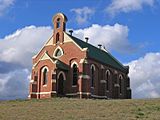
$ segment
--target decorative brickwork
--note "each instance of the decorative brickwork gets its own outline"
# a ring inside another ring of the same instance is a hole
[[[39,53],[32,58],[33,60],[32,74],[31,76],[29,97],[32,98],[38,98],[36,99],[47,98],[58,96],[62,97],[65,96],[69,97],[88,98],[95,98],[118,99],[130,99],[131,97],[130,80],[128,76],[129,68],[128,66],[124,66],[115,59],[111,54],[104,50],[95,47],[86,42],[83,41],[73,36],[66,33],[65,31],[66,27],[67,18],[63,13],[58,13],[53,17],[53,21],[54,27],[53,34],[51,37],[42,48]],[[75,66],[77,67],[75,71]]]

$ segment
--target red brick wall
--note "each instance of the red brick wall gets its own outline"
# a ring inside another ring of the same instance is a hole
[[[42,49],[33,60],[33,65],[37,64],[36,65],[32,70],[32,77],[31,75],[32,80],[35,80],[35,76],[38,76],[37,80],[30,84],[30,94],[31,98],[48,98],[52,96],[51,92],[56,90],[56,82],[52,82],[52,75],[55,71],[57,76],[60,71],[62,71],[65,73],[66,79],[64,82],[64,92],[67,96],[68,92],[69,94],[73,94],[74,92],[75,96],[78,93],[80,98],[85,97],[90,97],[90,93],[91,95],[102,96],[106,96],[109,98],[126,98],[131,91],[127,91],[128,83],[129,85],[129,80],[126,74],[126,73],[123,72],[112,67],[108,65],[103,65],[103,69],[101,68],[102,64],[94,60],[95,59],[88,58],[87,53],[86,51],[82,51],[77,45],[72,42],[64,42],[64,35],[66,19],[63,15],[59,14],[58,15],[54,17],[53,21],[54,25],[53,40],[53,45],[44,46]],[[68,71],[57,69],[55,64],[53,59],[53,61],[49,59],[44,60],[40,60],[42,56],[45,52],[52,58],[54,59],[54,52],[57,47],[59,47],[63,50],[64,54],[60,57],[58,59],[70,67]],[[72,87],[73,78],[72,80],[73,73],[72,75],[73,68],[72,70],[71,65],[75,62],[76,62],[78,66],[79,75],[78,82],[77,86]],[[48,73],[48,80],[47,85],[43,85],[42,80],[41,69],[45,66],[47,66],[49,70]],[[105,81],[107,79],[106,78],[105,74],[106,70],[110,70],[111,76],[110,74],[109,83],[109,92],[106,92],[106,83],[101,83],[101,80]],[[95,87],[91,88],[91,72],[90,68],[92,64],[94,64],[96,69],[95,70],[95,76],[94,86]],[[119,82],[118,76],[121,74],[123,76],[122,85],[122,94],[119,93],[119,86],[115,87],[115,83],[117,85]],[[56,28],[56,23],[58,18],[60,18],[60,28]],[[60,42],[56,43],[56,34],[59,33],[59,41]],[[82,59],[86,58],[87,62],[88,63],[80,63],[81,59]]]

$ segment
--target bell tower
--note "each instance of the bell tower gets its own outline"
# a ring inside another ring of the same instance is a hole
[[[52,18],[54,27],[53,36],[53,44],[58,45],[58,44],[62,44],[64,41],[64,33],[62,32],[65,32],[66,26],[67,18],[64,14],[60,13],[57,13],[54,17],[53,15],[53,20]]]

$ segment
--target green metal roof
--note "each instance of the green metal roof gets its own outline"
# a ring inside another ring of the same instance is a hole
[[[64,70],[69,70],[69,66],[62,62],[63,61],[57,60],[56,65],[56,67]]]
[[[94,46],[79,39],[75,37],[68,34],[81,48],[88,48],[88,52],[89,58],[92,58],[98,61],[100,61],[100,62],[108,65],[113,66],[113,67],[123,71],[127,71],[127,67],[122,65],[122,64],[109,53]]]

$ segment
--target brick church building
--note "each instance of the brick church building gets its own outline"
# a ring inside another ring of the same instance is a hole
[[[118,99],[130,99],[131,97],[130,80],[128,76],[129,70],[129,66],[124,66],[107,51],[100,45],[96,47],[88,43],[88,38],[84,41],[77,38],[72,35],[72,31],[70,29],[70,34],[66,33],[66,28],[67,18],[63,13],[58,13],[53,17],[53,21],[54,27],[53,34],[38,53],[32,58],[33,60],[32,74],[31,76],[30,85],[29,98],[35,98],[39,99],[44,98],[50,98],[56,96],[61,96],[83,98],[95,98]]]

